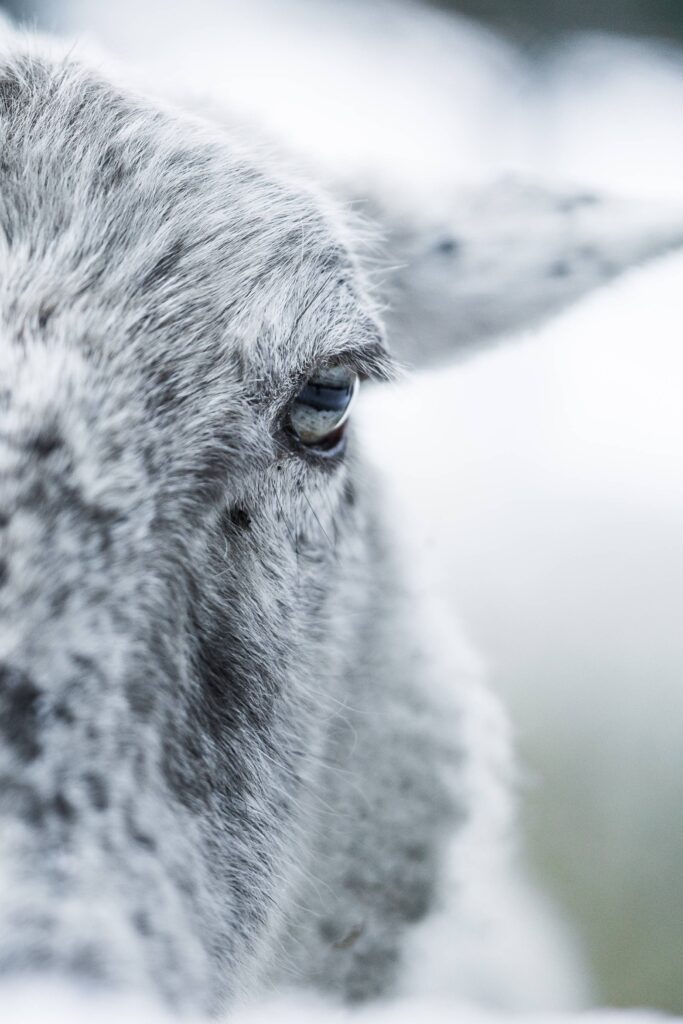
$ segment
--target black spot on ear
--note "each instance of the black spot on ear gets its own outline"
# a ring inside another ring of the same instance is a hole
[[[333,947],[338,950],[343,950],[352,948],[362,936],[365,928],[364,923],[360,923],[349,930],[346,936],[332,943]]]
[[[434,891],[434,884],[430,872],[428,876],[420,879],[414,878],[413,884],[404,888],[396,895],[395,909],[401,919],[409,923],[415,923],[425,917],[433,905]]]
[[[592,193],[580,193],[573,196],[565,197],[558,202],[558,210],[563,213],[567,213],[572,212],[577,209],[593,206],[600,202],[600,197]]]
[[[343,939],[343,931],[338,922],[332,921],[328,919],[322,919],[318,924],[318,933],[325,943],[333,946]]]
[[[571,274],[571,266],[567,261],[559,260],[552,263],[548,268],[548,276],[551,278],[565,278]]]
[[[41,747],[38,737],[38,707],[41,693],[25,673],[8,666],[0,666],[0,733],[7,744],[24,762],[32,761],[41,753]]]
[[[416,863],[424,863],[428,861],[431,854],[430,849],[426,843],[412,842],[405,845],[405,854],[407,859]]]
[[[459,253],[461,248],[461,244],[459,240],[452,236],[446,236],[437,242],[433,249],[434,253],[441,256],[453,256]]]
[[[6,583],[8,576],[8,570],[6,561],[0,559],[0,588]]]

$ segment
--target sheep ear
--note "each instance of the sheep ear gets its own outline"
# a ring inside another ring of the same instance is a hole
[[[499,336],[530,328],[568,304],[627,269],[683,244],[683,211],[577,191],[561,191],[513,181],[505,181],[483,189],[463,191],[433,205],[431,212],[416,212],[371,201],[371,212],[378,217],[385,234],[385,250],[390,267],[385,274],[383,295],[386,305],[389,343],[397,357],[415,366],[455,357],[492,344]]]

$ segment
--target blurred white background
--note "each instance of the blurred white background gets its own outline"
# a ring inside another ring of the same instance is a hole
[[[624,277],[541,328],[454,367],[428,373],[367,398],[364,414],[372,455],[399,491],[414,531],[437,557],[441,586],[489,666],[492,682],[512,712],[525,779],[522,807],[525,842],[534,870],[575,928],[592,968],[598,1000],[618,1005],[650,1005],[683,1013],[683,256],[674,256]],[[255,118],[335,175],[358,175],[427,201],[437,189],[510,171],[683,204],[683,55],[675,45],[632,36],[557,34],[575,23],[676,35],[683,22],[674,4],[563,4],[467,3],[468,11],[501,17],[512,38],[428,8],[383,0],[250,0],[98,4],[93,0],[33,0],[33,16],[72,33],[92,34],[122,57],[134,60],[173,89],[237,108],[242,118]]]

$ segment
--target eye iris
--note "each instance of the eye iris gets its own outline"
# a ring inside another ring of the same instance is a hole
[[[358,383],[358,378],[356,374],[342,367],[332,367],[318,373],[315,377],[308,381],[297,396],[290,411],[290,423],[295,433],[302,444],[309,446],[322,446],[327,441],[336,441],[341,439],[337,435],[348,417]]]

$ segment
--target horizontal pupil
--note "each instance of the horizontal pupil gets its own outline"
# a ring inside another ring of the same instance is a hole
[[[342,412],[348,407],[352,394],[352,387],[346,384],[340,387],[308,383],[297,396],[297,402],[318,411]]]

